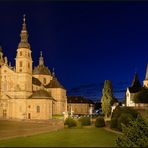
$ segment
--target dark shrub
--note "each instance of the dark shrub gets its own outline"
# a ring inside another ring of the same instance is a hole
[[[82,126],[86,126],[91,124],[90,118],[88,117],[82,117],[79,119],[79,123],[80,122]]]
[[[122,124],[123,124],[127,126],[129,123],[129,121],[134,119],[134,118],[131,114],[127,113],[122,113],[121,115],[117,120],[117,129],[121,131],[122,131]]]
[[[65,119],[64,125],[66,125],[70,128],[71,127],[75,127],[77,124],[75,120],[73,118],[69,117]]]
[[[117,118],[113,117],[111,120],[110,126],[113,130],[114,129],[117,127]]]
[[[114,129],[120,130],[121,132],[121,123],[128,125],[127,124],[129,123],[128,120],[129,122],[128,118],[132,119],[136,119],[138,115],[138,113],[135,109],[128,107],[117,107],[113,112],[112,114],[110,127]],[[126,116],[127,114],[127,118]]]
[[[137,110],[134,109],[129,107],[123,107],[121,111],[125,113],[128,113],[132,115],[134,119],[135,118],[136,119],[139,113],[138,114]]]
[[[112,114],[111,118],[118,118],[120,116],[121,112],[121,107],[119,107],[117,106],[114,110]]]
[[[105,126],[105,122],[103,117],[101,116],[100,116],[96,118],[95,126],[98,127],[104,127]]]

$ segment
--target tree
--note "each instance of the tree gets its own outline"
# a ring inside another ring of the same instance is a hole
[[[123,123],[122,126],[123,135],[119,137],[118,138],[116,141],[117,146],[120,147],[148,147],[148,126],[139,114],[137,118],[135,119],[137,120],[132,120],[129,122],[131,123],[127,125],[129,126],[125,126]]]
[[[105,118],[110,117],[111,113],[111,106],[113,102],[114,98],[113,94],[113,90],[112,85],[110,80],[105,80],[104,85],[104,87],[102,91],[102,96],[101,100],[102,104],[101,107],[102,105],[102,112],[104,113],[105,117]]]

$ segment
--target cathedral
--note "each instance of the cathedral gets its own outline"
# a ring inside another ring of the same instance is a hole
[[[139,74],[135,73],[132,83],[132,85],[131,86],[127,88],[126,95],[126,106],[131,107],[146,108],[148,107],[148,65],[147,63],[146,73],[145,80],[143,82],[143,87],[141,84],[139,80],[138,75]]]
[[[33,68],[32,63],[31,49],[30,45],[28,41],[28,32],[27,32],[25,16],[24,15],[23,20],[22,29],[20,35],[20,41],[17,48],[15,61],[15,65],[13,68],[8,62],[7,56],[4,58],[2,48],[0,48],[0,118],[11,119],[37,119],[41,120],[52,119],[53,115],[62,115],[67,112],[67,99],[66,90],[60,83],[57,79],[53,70],[51,74],[51,71],[45,66],[43,57],[41,51],[39,59],[39,64]]]

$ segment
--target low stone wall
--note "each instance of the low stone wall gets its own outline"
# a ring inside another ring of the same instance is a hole
[[[31,120],[18,121],[10,120],[0,120],[0,140],[14,138],[14,137],[27,136],[43,133],[51,132],[52,131],[56,131],[64,128],[64,122],[61,120],[37,120],[39,121]]]

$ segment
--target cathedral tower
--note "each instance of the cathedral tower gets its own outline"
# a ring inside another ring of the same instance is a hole
[[[22,29],[20,35],[21,39],[19,44],[18,46],[16,58],[15,61],[16,59],[16,72],[18,75],[18,79],[17,84],[18,82],[17,89],[20,91],[25,91],[29,93],[33,92],[32,91],[32,61],[30,45],[28,42],[28,34],[26,26],[26,19],[24,14],[23,19]],[[28,93],[27,97],[29,95]]]

